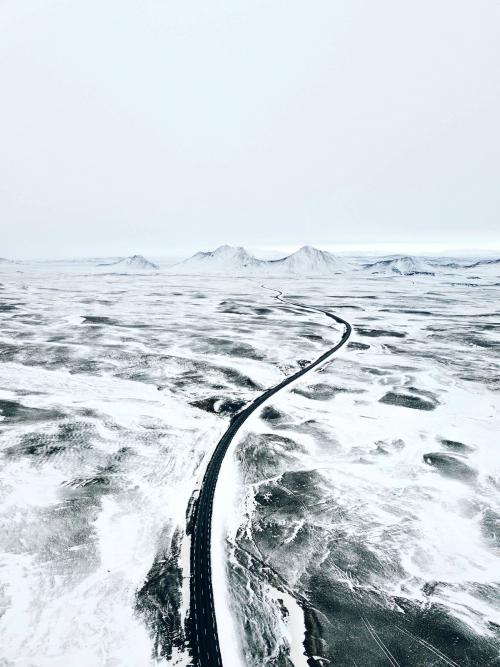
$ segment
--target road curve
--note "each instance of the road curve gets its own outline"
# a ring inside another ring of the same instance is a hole
[[[352,327],[347,321],[327,311],[288,301],[282,297],[280,290],[271,290],[277,292],[275,298],[283,303],[314,312],[320,312],[346,328],[339,342],[311,363],[273,387],[268,389],[232,418],[229,427],[219,441],[208,464],[202,483],[192,519],[190,563],[191,570],[190,581],[190,619],[192,648],[194,664],[200,667],[213,667],[223,665],[219,646],[211,577],[211,529],[214,495],[218,476],[223,459],[235,435],[250,415],[268,399],[285,387],[318,366],[343,346],[351,335]]]

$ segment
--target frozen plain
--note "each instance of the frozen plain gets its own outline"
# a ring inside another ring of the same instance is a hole
[[[277,301],[260,285],[282,290],[290,300],[339,313],[355,328],[349,344],[321,369],[275,397],[248,421],[227,455],[217,487],[213,544],[214,590],[224,664],[265,665],[313,664],[364,665],[499,665],[499,466],[498,462],[499,280],[492,270],[445,269],[434,276],[380,276],[352,270],[324,278],[234,278],[183,276],[162,272],[131,275],[96,270],[89,264],[29,264],[1,267],[0,397],[1,419],[0,660],[1,666],[190,664],[183,621],[187,610],[186,510],[212,450],[234,411],[336,343],[340,332],[324,317]]]

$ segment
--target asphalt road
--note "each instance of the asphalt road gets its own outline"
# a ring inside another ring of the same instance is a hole
[[[288,301],[282,298],[282,292],[277,291],[276,299],[288,305],[293,305],[309,311],[322,313],[346,328],[339,342],[314,361],[272,388],[268,389],[244,409],[233,417],[229,426],[217,445],[207,467],[201,487],[192,522],[191,553],[190,611],[193,659],[198,667],[209,667],[223,665],[219,646],[211,577],[211,525],[214,495],[221,464],[232,440],[242,425],[250,415],[268,399],[285,387],[321,364],[345,344],[351,334],[352,326],[345,320],[324,310]]]

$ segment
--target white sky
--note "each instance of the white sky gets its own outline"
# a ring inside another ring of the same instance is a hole
[[[214,2],[187,0],[0,0],[0,256],[15,257],[145,253],[157,256],[212,248],[224,242],[265,248],[308,243],[328,248],[387,247],[500,248],[500,3],[496,0],[265,0],[221,0]]]

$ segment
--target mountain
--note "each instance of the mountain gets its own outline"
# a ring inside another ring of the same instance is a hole
[[[271,273],[280,273],[304,275],[328,275],[342,271],[347,268],[347,264],[344,260],[339,258],[328,252],[320,250],[310,246],[304,246],[296,252],[282,259],[266,262],[267,267]]]
[[[172,267],[171,270],[177,273],[208,273],[223,274],[227,273],[234,274],[251,270],[258,270],[264,262],[249,255],[245,249],[241,247],[233,247],[228,245],[224,245],[211,252],[198,252],[190,258]]]
[[[289,256],[276,260],[261,260],[252,256],[244,248],[224,245],[211,252],[199,252],[190,258],[170,268],[169,272],[194,274],[198,273],[241,275],[255,274],[264,275],[330,275],[343,270],[348,266],[344,261],[327,252],[319,250],[309,246],[305,246]]]
[[[435,275],[434,267],[429,264],[422,258],[406,256],[380,260],[370,264],[365,264],[363,269],[373,274],[417,275]]]
[[[148,270],[158,270],[159,266],[143,257],[142,255],[135,255],[118,260],[115,262],[98,264],[101,267],[115,267],[119,269],[138,271]]]

